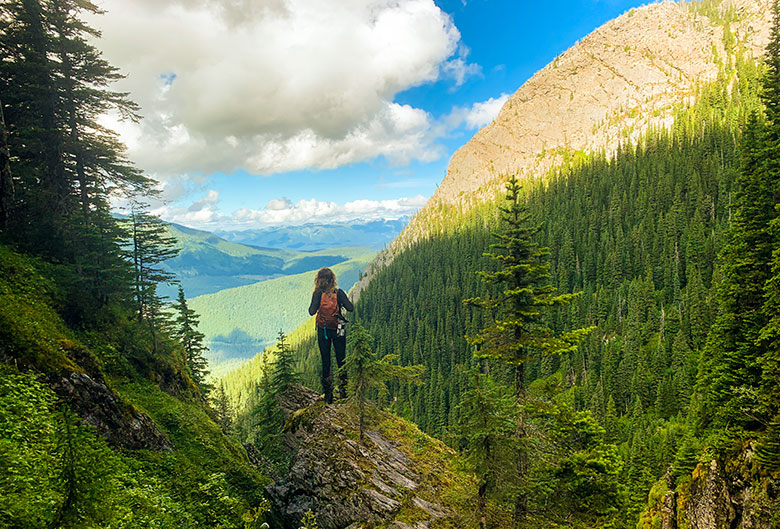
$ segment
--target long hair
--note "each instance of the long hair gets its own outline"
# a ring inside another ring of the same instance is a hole
[[[314,280],[314,290],[315,292],[319,291],[325,293],[329,293],[335,291],[337,288],[337,278],[333,271],[330,268],[324,267],[318,271]]]

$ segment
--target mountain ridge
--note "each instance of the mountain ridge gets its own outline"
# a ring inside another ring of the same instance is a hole
[[[377,271],[390,262],[396,254],[420,240],[453,225],[452,216],[462,216],[484,201],[496,196],[504,179],[510,175],[519,175],[521,179],[537,178],[575,159],[604,151],[608,155],[626,143],[633,143],[644,133],[654,128],[668,128],[673,121],[676,108],[694,103],[698,85],[719,80],[724,56],[730,63],[742,60],[742,52],[749,59],[760,58],[768,41],[771,22],[771,3],[767,0],[729,0],[704,3],[662,2],[633,9],[596,29],[530,78],[508,99],[494,121],[476,133],[473,138],[453,154],[445,177],[431,198],[387,249],[378,255],[355,290],[356,298]],[[723,79],[726,88],[739,79]]]

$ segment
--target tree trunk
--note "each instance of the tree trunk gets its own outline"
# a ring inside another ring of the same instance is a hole
[[[480,486],[478,490],[478,499],[477,503],[479,516],[479,525],[480,529],[487,529],[486,514],[486,502],[487,482],[483,482]]]
[[[521,487],[521,490],[515,499],[513,518],[514,524],[516,528],[522,527],[526,519],[528,509],[527,502],[527,493],[525,489],[527,481],[528,467],[528,459],[527,448],[525,445],[527,434],[525,408],[524,406],[526,395],[524,383],[524,363],[515,367],[515,394],[517,405],[517,415],[516,436],[519,443],[519,450],[517,464],[517,469],[518,481]]]
[[[6,231],[8,226],[8,221],[14,198],[14,188],[12,176],[10,168],[10,154],[7,141],[7,132],[4,117],[2,102],[0,99],[0,230]]]

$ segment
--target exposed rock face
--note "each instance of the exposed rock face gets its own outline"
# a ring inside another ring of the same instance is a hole
[[[167,451],[172,449],[169,440],[161,433],[152,419],[125,402],[101,380],[96,380],[84,373],[68,372],[51,378],[50,385],[57,395],[87,424],[95,428],[111,445],[126,449],[143,449]]]
[[[380,255],[366,270],[370,277],[397,253],[419,239],[429,235],[431,228],[449,206],[463,212],[488,198],[493,198],[507,176],[518,175],[519,179],[543,175],[575,153],[614,152],[621,143],[637,139],[650,128],[668,127],[673,121],[674,107],[693,101],[696,86],[717,80],[721,62],[733,59],[733,50],[726,50],[724,23],[696,13],[690,6],[691,2],[672,2],[666,1],[634,9],[594,31],[533,76],[509,98],[495,120],[480,131],[452,156],[446,176],[430,200],[390,246],[390,251]],[[733,14],[728,30],[749,57],[761,57],[768,41],[771,22],[771,0],[730,0],[721,3],[720,12]],[[354,288],[357,295],[369,280],[364,280]]]
[[[736,459],[724,463],[714,460],[707,464],[701,463],[693,472],[691,481],[680,486],[674,491],[667,490],[658,500],[656,505],[651,505],[643,520],[659,519],[662,529],[777,529],[780,525],[780,481],[769,476],[758,476],[754,474],[752,449],[747,449]]]
[[[294,384],[279,401],[288,419],[287,447],[294,452],[289,473],[268,487],[267,492],[277,512],[282,518],[287,527],[296,528],[305,511],[312,510],[321,529],[359,529],[363,527],[391,527],[395,529],[428,528],[431,520],[450,517],[453,513],[432,496],[429,482],[422,486],[425,477],[417,470],[415,460],[403,451],[403,446],[377,431],[367,431],[364,444],[355,439],[349,425],[355,424],[350,406],[346,404],[326,405],[315,392]],[[406,520],[413,517],[414,523],[396,520],[403,512]]]

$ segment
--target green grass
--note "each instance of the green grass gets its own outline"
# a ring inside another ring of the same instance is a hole
[[[65,299],[56,279],[68,271],[0,246],[0,467],[0,526],[28,528],[48,526],[56,520],[65,496],[64,469],[67,445],[74,447],[76,507],[58,526],[65,528],[113,527],[117,529],[175,527],[200,528],[245,528],[244,517],[261,505],[264,485],[269,481],[250,465],[242,447],[223,433],[198,399],[179,399],[145,378],[135,369],[125,370],[134,378],[104,377],[104,365],[119,362],[108,353],[126,360],[131,353],[137,362],[151,356],[139,354],[146,344],[132,323],[119,317],[109,329],[70,329],[60,315]],[[129,406],[149,414],[174,447],[170,452],[116,450],[74,416],[46,383],[52,377],[56,379],[73,371],[87,373],[93,380],[104,381]],[[174,377],[172,359],[157,358],[145,366],[155,380]],[[132,336],[133,351],[115,341],[125,334]],[[167,358],[169,351],[157,355]]]
[[[67,357],[66,350],[73,342],[73,334],[65,325],[59,315],[53,307],[60,303],[60,296],[55,283],[48,274],[50,267],[39,260],[18,254],[4,246],[0,246],[0,318],[0,342],[20,367],[33,368],[47,374],[55,374],[65,370],[81,370]]]

